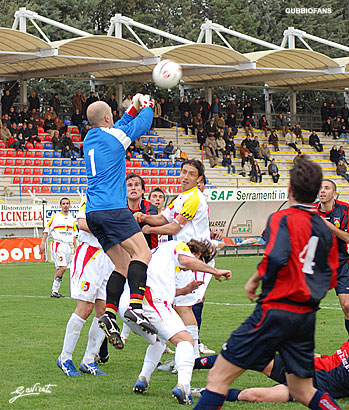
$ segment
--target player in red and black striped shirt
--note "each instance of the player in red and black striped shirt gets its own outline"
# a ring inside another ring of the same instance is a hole
[[[349,335],[349,262],[348,264],[349,257],[347,245],[349,241],[348,223],[349,204],[335,199],[337,195],[336,189],[336,185],[332,180],[324,179],[319,192],[319,202],[315,205],[319,215],[323,217],[328,227],[330,228],[337,238],[338,244],[339,260],[340,266],[338,272],[338,283],[336,287],[336,292],[339,298],[341,306],[345,316],[345,326]]]
[[[250,278],[245,287],[249,300],[254,301],[260,280],[262,283],[262,291],[258,299],[256,309],[239,328],[233,331],[227,342],[223,344],[222,350],[208,376],[207,388],[194,409],[201,410],[218,410],[223,406],[230,384],[247,369],[262,371],[273,358],[277,350],[285,365],[287,383],[291,394],[295,399],[311,409],[341,409],[328,394],[313,387],[314,365],[314,338],[316,310],[327,291],[336,285],[337,271],[339,265],[337,243],[331,231],[317,213],[312,204],[315,200],[322,181],[322,172],[320,167],[303,156],[296,161],[294,168],[290,171],[289,196],[290,208],[272,214],[268,221],[266,232],[267,244],[264,256],[255,274]]]

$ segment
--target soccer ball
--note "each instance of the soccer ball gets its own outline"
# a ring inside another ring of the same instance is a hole
[[[181,78],[182,74],[182,70],[180,65],[173,61],[167,59],[158,63],[154,68],[152,73],[152,77],[155,83],[158,87],[167,89],[173,87],[178,84]]]

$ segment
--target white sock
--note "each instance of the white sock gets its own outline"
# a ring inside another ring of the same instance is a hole
[[[62,277],[63,276],[56,276],[58,277],[54,278],[52,288],[52,292],[57,292],[58,294],[61,285]]]
[[[150,381],[151,376],[157,365],[160,361],[162,355],[166,347],[167,346],[159,341],[158,340],[155,344],[151,345],[148,346],[144,359],[143,366],[141,371],[138,377],[142,376],[146,378],[147,383],[151,382]]]
[[[199,347],[198,342],[199,338],[198,327],[197,325],[186,325],[186,329],[190,335],[191,335],[194,340],[194,357],[195,359],[199,357],[200,357]]]
[[[186,393],[190,395],[190,385],[195,358],[194,360],[194,350],[193,346],[190,342],[186,341],[182,341],[177,344],[176,348],[175,357],[175,361],[178,373],[178,384],[182,384]]]
[[[99,328],[98,323],[98,318],[94,317],[91,324],[89,331],[88,337],[88,341],[84,356],[81,363],[88,364],[95,362],[97,354],[98,354],[103,341],[105,337],[105,334],[102,329]]]
[[[67,324],[66,329],[61,355],[61,361],[64,362],[67,360],[72,360],[72,356],[82,328],[85,322],[85,320],[80,317],[73,312]]]
[[[123,323],[123,326],[122,331],[120,336],[124,338],[125,338],[126,341],[129,336],[131,330],[129,326],[126,325],[128,324]]]

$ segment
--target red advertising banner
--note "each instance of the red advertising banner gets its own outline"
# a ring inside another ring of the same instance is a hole
[[[44,261],[44,255],[40,255],[39,248],[41,242],[41,238],[12,238],[10,239],[0,239],[0,263],[25,262]]]

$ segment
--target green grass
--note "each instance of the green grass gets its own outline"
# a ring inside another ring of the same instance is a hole
[[[94,377],[85,375],[79,378],[67,378],[56,365],[56,360],[61,350],[66,324],[75,306],[75,301],[71,299],[52,299],[48,297],[51,288],[54,266],[47,263],[1,265],[0,270],[1,289],[0,294],[1,337],[0,342],[1,373],[0,392],[0,408],[27,409],[126,409],[130,410],[171,409],[178,409],[178,405],[171,395],[171,389],[176,383],[176,375],[155,371],[151,380],[150,389],[146,395],[135,395],[131,390],[140,371],[147,344],[139,337],[131,334],[124,350],[120,351],[110,348],[110,361],[101,367],[109,376]],[[227,257],[218,259],[217,266],[232,269],[233,279],[229,282],[219,283],[213,279],[208,289],[203,314],[203,323],[201,331],[201,340],[210,347],[218,351],[233,329],[252,312],[254,305],[248,302],[243,287],[247,279],[254,271],[259,258],[255,257]],[[316,337],[316,348],[317,352],[332,353],[345,341],[347,336],[344,326],[344,319],[335,293],[331,290],[322,304],[325,308],[318,311]],[[56,385],[50,394],[18,398],[12,405],[7,401],[12,397],[11,393],[19,386],[32,387],[35,383]],[[267,403],[248,403],[237,402],[225,404],[224,408],[255,409],[294,409],[303,408],[300,404],[294,403],[275,404]],[[239,380],[234,383],[234,387],[245,388],[255,386],[270,386],[274,383],[259,373],[248,371]],[[90,317],[84,326],[73,357],[76,367],[80,362],[86,345],[88,331],[91,321]],[[205,385],[207,371],[193,371],[192,386],[200,387]],[[69,295],[69,278],[67,273],[64,278],[61,290],[63,294]],[[349,400],[338,400],[344,409],[349,409]],[[170,355],[165,355],[163,359],[169,359]]]

